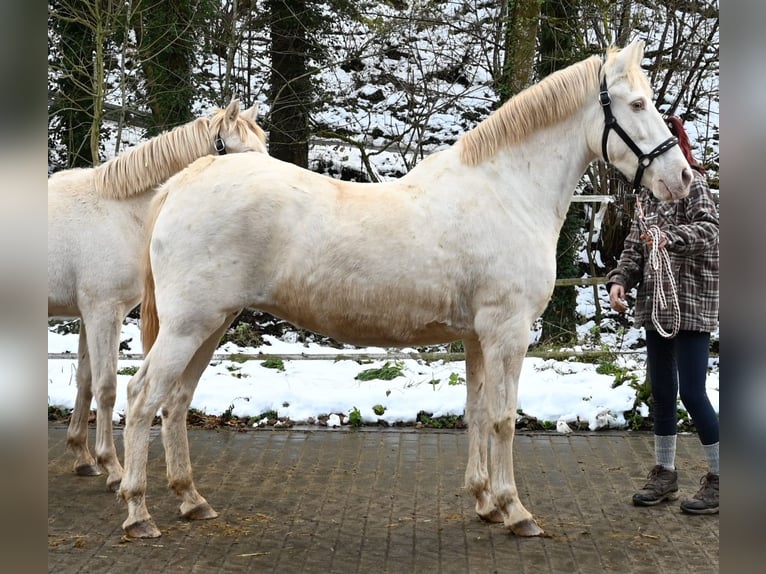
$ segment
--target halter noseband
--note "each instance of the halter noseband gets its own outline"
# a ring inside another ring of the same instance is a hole
[[[219,155],[224,155],[227,153],[225,143],[221,137],[219,132],[216,136],[214,141],[214,145],[215,149]]]
[[[640,187],[641,181],[645,168],[649,166],[654,159],[678,144],[678,139],[672,136],[656,147],[650,152],[645,155],[630,137],[621,127],[614,116],[611,109],[611,99],[608,92],[605,74],[601,81],[599,99],[605,115],[605,125],[602,137],[602,153],[605,161],[610,164],[607,149],[607,142],[610,130],[614,130],[618,134],[638,158],[638,165],[633,183],[633,187],[636,192],[640,192]]]

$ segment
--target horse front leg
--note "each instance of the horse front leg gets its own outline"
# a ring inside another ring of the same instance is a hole
[[[180,508],[182,517],[192,520],[214,519],[219,515],[197,490],[193,481],[186,424],[187,412],[200,377],[208,365],[220,338],[236,316],[235,314],[210,336],[195,354],[181,378],[175,386],[162,410],[163,417],[162,436],[165,451],[168,483],[170,488],[183,499]]]
[[[97,464],[88,447],[88,422],[92,397],[92,381],[90,360],[85,321],[81,317],[78,345],[78,363],[76,373],[77,393],[74,407],[67,430],[67,444],[75,456],[75,461],[73,467],[76,474],[82,476],[96,476],[101,474]]]
[[[488,466],[489,422],[486,409],[484,387],[485,383],[484,360],[479,341],[475,339],[467,339],[463,341],[466,354],[466,380],[467,386],[466,417],[468,425],[469,445],[468,460],[465,475],[465,487],[476,499],[475,510],[481,519],[490,522],[503,522],[503,514],[496,508],[492,499]]]
[[[505,526],[518,536],[537,536],[543,533],[531,514],[520,501],[515,481],[513,462],[513,440],[515,435],[518,383],[527,346],[528,327],[517,323],[511,327],[502,330],[495,336],[489,337],[487,342],[482,341],[485,360],[486,383],[485,388],[487,412],[491,421],[490,442],[490,473],[494,505],[503,513]]]

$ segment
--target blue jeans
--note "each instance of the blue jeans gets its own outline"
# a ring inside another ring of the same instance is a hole
[[[651,381],[651,388],[654,401],[654,434],[664,436],[677,434],[677,398],[680,391],[680,397],[696,428],[702,445],[710,445],[719,441],[719,421],[707,395],[706,384],[710,339],[710,333],[689,331],[680,331],[676,337],[669,339],[663,337],[655,331],[646,329],[648,369]]]

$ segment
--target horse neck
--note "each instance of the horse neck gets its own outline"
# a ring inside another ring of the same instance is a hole
[[[209,119],[199,118],[191,122],[155,137],[146,142],[127,151],[113,159],[95,168],[94,183],[97,193],[104,197],[115,199],[123,199],[146,193],[179,172],[197,159],[214,152],[213,143],[208,133]]]
[[[517,202],[534,203],[542,212],[555,214],[554,224],[560,228],[571,202],[574,190],[587,167],[596,157],[587,142],[583,113],[577,113],[555,125],[539,129],[526,137],[523,141],[498,150],[496,156],[484,164],[490,164],[501,182],[514,182],[514,185],[500,185],[500,193],[505,195],[504,201],[511,203]]]
[[[159,193],[161,186],[156,186],[142,193],[114,201],[110,201],[111,208],[118,210],[125,216],[129,216],[130,220],[138,224],[142,230],[151,212],[151,206],[153,198]]]
[[[599,89],[598,73],[601,65],[600,59],[594,56],[554,73],[513,97],[459,141],[458,149],[462,162],[469,166],[489,165],[501,178],[498,182],[514,182],[506,186],[509,193],[518,195],[533,193],[534,201],[551,203],[558,213],[565,213],[577,182],[590,161],[597,158],[590,143],[595,141],[591,132],[592,119],[598,105],[596,95]]]

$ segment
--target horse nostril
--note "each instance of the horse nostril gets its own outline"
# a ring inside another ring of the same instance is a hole
[[[691,184],[693,177],[692,172],[690,168],[685,168],[682,172],[682,182],[684,186],[688,186]]]

